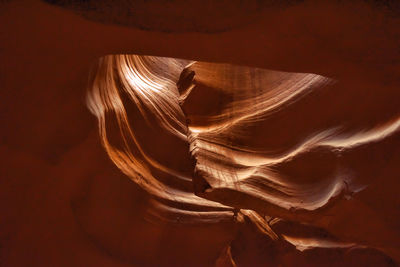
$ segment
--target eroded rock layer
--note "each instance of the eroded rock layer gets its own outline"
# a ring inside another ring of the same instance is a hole
[[[270,241],[273,247],[294,246],[300,251],[317,248],[342,250],[355,249],[377,249],[398,260],[400,236],[395,224],[387,219],[399,211],[390,197],[381,200],[385,210],[367,200],[381,191],[391,191],[384,183],[394,179],[400,165],[395,155],[398,151],[400,116],[395,98],[399,96],[398,90],[389,87],[377,97],[369,88],[362,88],[315,74],[281,72],[235,65],[198,62],[168,58],[128,55],[102,57],[92,80],[87,102],[90,110],[98,118],[101,141],[110,158],[122,172],[153,196],[153,203],[147,212],[149,220],[180,224],[211,224],[223,221],[249,222]],[[219,259],[226,263],[232,252],[229,247]]]

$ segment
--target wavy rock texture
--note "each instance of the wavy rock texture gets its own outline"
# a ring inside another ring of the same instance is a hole
[[[395,120],[399,114],[400,19],[397,1],[314,1],[295,1],[111,0],[94,1],[62,0],[0,0],[0,119],[2,127],[0,134],[0,266],[7,266],[280,266],[397,266],[399,261],[399,137]],[[95,114],[104,116],[106,140],[99,139],[98,122],[86,107],[87,81],[91,67],[98,59],[111,54],[138,54],[190,59],[204,62],[197,62],[147,57],[132,58],[116,57],[104,58],[93,74],[100,73],[95,84],[108,86],[91,91],[111,90],[100,96],[100,103],[107,103],[107,109]],[[309,88],[291,87],[289,72],[296,72],[298,82],[314,77]],[[294,90],[289,95],[281,94],[277,81]],[[261,69],[204,63],[216,62],[250,66]],[[252,83],[258,80],[269,81],[266,87]],[[307,75],[300,73],[316,73],[333,79]],[[258,90],[241,92],[241,85]],[[257,79],[247,79],[250,68]],[[117,92],[121,101],[110,102]],[[160,92],[160,84],[169,88]],[[191,130],[201,130],[196,137]],[[266,100],[275,95],[276,101]],[[207,133],[207,125],[214,126]]]
[[[235,65],[210,63],[155,57],[128,55],[102,57],[92,78],[87,100],[89,109],[97,117],[102,144],[115,165],[154,198],[148,212],[148,220],[180,224],[211,224],[226,221],[236,221],[253,234],[238,235],[223,251],[217,262],[222,265],[252,265],[263,254],[275,251],[277,255],[269,258],[277,263],[283,261],[279,255],[291,255],[301,258],[307,265],[307,257],[300,253],[306,251],[334,250],[347,253],[357,251],[373,251],[378,256],[380,251],[398,260],[400,236],[396,224],[387,219],[398,212],[397,205],[389,198],[382,200],[386,210],[382,212],[378,204],[367,201],[371,195],[378,194],[385,183],[395,179],[399,164],[398,157],[393,157],[398,151],[400,116],[397,102],[393,100],[399,97],[398,90],[389,88],[377,97],[367,88],[360,88],[315,74],[281,72]],[[241,255],[240,246],[250,246],[253,255]]]

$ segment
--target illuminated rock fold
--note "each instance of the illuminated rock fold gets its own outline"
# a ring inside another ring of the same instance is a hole
[[[398,232],[389,230],[382,236],[369,236],[365,229],[360,228],[355,237],[346,234],[347,228],[335,228],[334,223],[341,223],[348,214],[344,206],[367,187],[374,178],[369,175],[383,166],[378,162],[372,162],[368,174],[358,168],[371,149],[378,151],[385,148],[387,140],[398,137],[400,122],[398,111],[393,108],[382,117],[372,116],[381,105],[368,95],[356,106],[354,100],[362,91],[358,87],[345,86],[334,80],[315,74],[289,73],[225,64],[207,63],[158,57],[117,55],[102,58],[92,79],[88,97],[88,105],[92,113],[98,118],[101,140],[109,156],[119,169],[154,197],[154,206],[149,212],[149,218],[176,223],[213,223],[225,220],[243,221],[245,217],[271,239],[289,242],[301,250],[315,247],[344,248],[366,245],[385,250],[393,248]],[[291,222],[301,226],[324,228],[333,234],[329,239],[315,233],[303,238],[285,230]],[[383,224],[380,218],[372,219],[374,212],[368,206],[351,203],[365,217]],[[385,235],[394,237],[383,246]],[[334,212],[331,222],[325,218]],[[353,227],[350,219],[348,228]]]

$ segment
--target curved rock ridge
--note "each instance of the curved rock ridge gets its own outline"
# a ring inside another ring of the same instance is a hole
[[[398,231],[381,216],[374,206],[364,201],[375,192],[368,189],[377,180],[393,180],[393,172],[383,173],[382,168],[394,168],[399,161],[385,162],[374,160],[364,167],[372,156],[383,152],[389,157],[398,151],[395,145],[399,141],[400,113],[393,102],[378,102],[368,88],[360,88],[316,74],[302,73],[291,73],[226,64],[219,64],[149,56],[127,55],[111,55],[100,59],[91,81],[87,99],[88,108],[97,118],[102,143],[110,158],[123,173],[154,197],[153,208],[147,214],[150,220],[178,223],[212,223],[226,220],[249,221],[272,241],[290,243],[301,251],[314,248],[359,249],[370,247],[384,251],[394,258],[398,257]],[[307,237],[286,230],[298,226],[311,228]],[[397,90],[389,90],[379,97],[383,99],[398,96]],[[356,230],[355,225],[367,218],[369,225]],[[351,209],[357,209],[357,218],[351,218]],[[381,227],[376,234],[369,234],[373,227]],[[322,229],[328,234],[323,234],[314,229]]]
[[[193,195],[191,174],[193,167],[193,162],[188,155],[189,148],[186,135],[187,129],[184,116],[178,102],[179,95],[176,86],[176,82],[182,69],[187,65],[188,61],[153,57],[131,56],[120,55],[104,57],[100,60],[97,71],[93,78],[92,86],[87,99],[89,109],[98,118],[99,126],[99,131],[103,145],[112,161],[117,165],[120,170],[149,193],[159,200],[157,205],[159,209],[166,209],[171,213],[177,213],[182,217],[190,216],[195,220],[208,220],[226,218],[232,219],[232,208]],[[168,148],[173,149],[176,155],[167,155],[164,151],[170,152]],[[150,144],[142,141],[150,137],[155,140]],[[170,162],[169,157],[175,157],[178,161]],[[169,147],[162,137],[170,141]],[[157,144],[157,138],[162,139],[162,143]],[[173,220],[178,217],[172,216]]]

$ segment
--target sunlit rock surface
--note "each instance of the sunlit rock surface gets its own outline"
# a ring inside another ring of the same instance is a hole
[[[212,10],[212,2],[196,1],[116,1],[107,10],[107,1],[82,1],[98,7],[87,10],[75,5],[78,1],[59,1],[73,4],[55,6],[39,0],[0,0],[0,159],[0,266],[383,266],[397,266],[399,261],[399,161],[399,138],[396,121],[398,114],[400,56],[399,47],[400,23],[396,1],[265,1],[266,6],[243,6],[247,1],[223,1],[228,9]],[[152,58],[153,62],[140,57],[151,73],[139,71],[141,76],[160,84],[159,76],[167,78],[168,90],[151,98],[155,106],[138,105],[119,83],[133,73],[125,68],[123,58],[104,59],[109,54],[138,54],[182,58],[186,60]],[[87,107],[88,77],[91,85],[100,70],[100,80],[109,77],[109,63],[113,65],[116,86],[129,119],[125,122],[122,110],[106,112],[108,148],[103,146],[97,119]],[[121,132],[125,134],[132,153],[140,164],[133,166],[131,160],[117,165],[115,149],[122,149]],[[133,12],[155,11],[149,15],[132,18],[114,13],[139,2],[149,2]],[[144,155],[132,141],[127,128],[120,129],[112,122],[119,117],[122,124],[129,124]],[[222,136],[214,131],[207,135],[204,126],[223,124]],[[172,108],[169,113],[156,115],[153,108],[167,104]],[[152,178],[147,185],[132,174],[137,170]],[[295,77],[311,87],[291,86],[290,80]],[[280,94],[279,82],[298,93]],[[260,81],[263,76],[270,86],[264,87],[250,81]],[[253,70],[255,79],[246,79],[248,69]],[[258,89],[243,94],[240,87]],[[276,96],[274,101],[263,99],[265,95]],[[195,138],[192,131],[200,128],[202,132]],[[184,9],[188,11],[182,19],[176,19]],[[112,61],[99,66],[98,59]],[[225,66],[203,62],[231,63]]]
[[[368,158],[379,150],[394,154],[398,146],[387,148],[387,142],[396,142],[400,123],[396,103],[384,102],[384,108],[389,111],[378,118],[377,113],[383,102],[377,103],[375,97],[364,96],[359,105],[351,100],[362,91],[358,88],[352,88],[332,79],[314,74],[288,73],[224,64],[214,64],[165,58],[128,56],[108,56],[100,60],[88,94],[88,108],[98,118],[101,140],[109,156],[119,169],[157,199],[150,208],[150,220],[165,221],[179,224],[212,223],[229,220],[239,223],[251,222],[272,246],[291,245],[299,251],[314,249],[352,250],[375,249],[393,256],[397,254],[399,231],[379,215],[379,211],[363,202],[362,195],[369,194],[368,188],[375,179],[390,180],[392,175],[370,176],[382,170],[382,161],[368,162],[368,173],[361,171],[358,165],[367,164]],[[369,220],[371,225],[358,225],[364,220]],[[397,92],[386,91],[388,96],[396,96]],[[297,232],[292,229],[306,227]],[[354,211],[358,213],[357,217],[351,216]],[[394,205],[391,212],[397,212]]]

